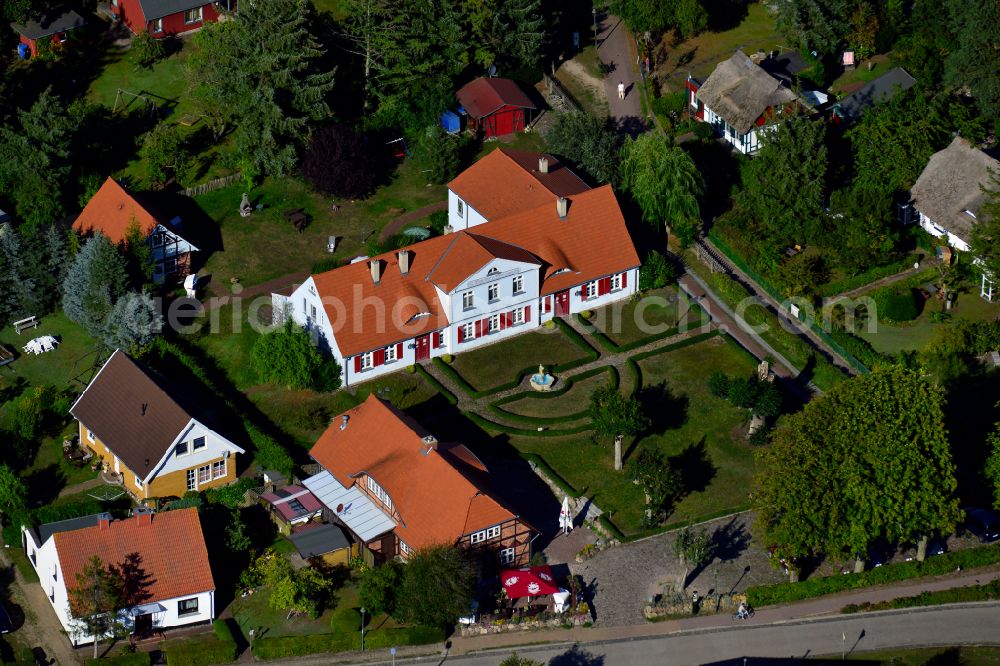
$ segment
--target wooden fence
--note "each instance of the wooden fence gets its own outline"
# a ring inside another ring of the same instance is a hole
[[[184,196],[191,197],[199,196],[222,188],[230,185],[242,179],[242,174],[238,172],[233,174],[214,179],[207,182],[181,191],[180,194]]]

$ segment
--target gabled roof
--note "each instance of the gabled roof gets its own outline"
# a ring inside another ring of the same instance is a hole
[[[105,564],[120,566],[130,557],[139,556],[138,567],[144,573],[147,584],[148,601],[160,601],[212,591],[215,587],[197,508],[188,508],[144,516],[140,515],[70,531],[57,532],[54,536],[56,549],[63,577],[68,589],[75,587],[77,574],[83,571],[88,561],[96,554]]]
[[[480,77],[468,83],[457,92],[456,97],[468,115],[477,119],[489,115],[504,106],[511,106],[532,109],[537,108],[515,82],[509,79]]]
[[[498,148],[489,153],[460,174],[448,184],[448,188],[486,219],[490,220],[540,205],[560,196],[568,197],[591,189],[584,181],[555,157],[547,154]],[[538,169],[541,157],[548,161],[548,173],[541,173]]]
[[[495,259],[507,259],[512,261],[540,265],[540,261],[528,251],[514,245],[470,232],[462,231],[454,235],[452,242],[442,255],[440,259],[426,278],[448,294],[467,278]]]
[[[329,524],[309,524],[290,535],[289,539],[302,557],[308,559],[350,547],[350,543],[340,526]]]
[[[209,0],[139,0],[139,4],[146,20],[149,21],[210,4]]]
[[[126,237],[128,229],[134,222],[138,224],[143,236],[148,236],[161,221],[160,216],[123,188],[117,181],[109,177],[101,187],[93,196],[73,224],[73,229],[85,235],[100,231],[114,243],[122,242]]]
[[[901,67],[895,67],[838,102],[833,108],[834,112],[846,119],[853,121],[858,120],[867,109],[883,103],[891,99],[900,92],[907,90],[916,84],[916,80]]]
[[[609,185],[570,196],[567,217],[560,220],[556,208],[556,198],[550,195],[537,207],[476,226],[473,231],[440,236],[409,246],[410,267],[406,276],[400,273],[396,251],[371,258],[382,263],[380,284],[373,284],[367,260],[312,276],[317,292],[323,300],[328,320],[334,323],[334,335],[341,354],[346,357],[369,351],[444,328],[449,323],[434,286],[438,279],[453,289],[457,275],[470,274],[482,266],[481,259],[495,253],[541,264],[542,278],[539,293],[546,294],[639,266],[640,262],[614,193]],[[454,271],[450,267],[442,278],[435,269],[447,252],[463,236],[471,237],[460,242],[473,251],[478,244],[484,252],[464,267],[456,259]],[[385,304],[384,314],[368,304],[378,300]],[[552,274],[563,267],[571,270],[557,275]],[[345,312],[352,318],[345,322]],[[402,302],[406,307],[393,307]],[[417,313],[427,314],[415,319]]]
[[[394,530],[398,537],[412,548],[455,542],[462,536],[515,518],[515,514],[485,490],[481,477],[486,467],[462,444],[444,444],[436,442],[423,427],[391,405],[371,395],[364,403],[346,412],[347,425],[341,430],[342,418],[336,418],[310,451],[310,455],[342,484],[350,487],[360,475],[368,474],[388,493],[401,519]]]
[[[707,106],[741,134],[747,133],[759,118],[772,107],[779,108],[796,101],[796,95],[754,62],[741,51],[737,50],[731,58],[720,63],[697,92],[698,98]]]
[[[130,470],[145,478],[169,450],[178,435],[195,417],[191,406],[182,406],[179,391],[122,351],[116,350],[108,360],[70,410],[72,415],[95,434]]]
[[[35,40],[80,27],[86,24],[85,19],[74,11],[63,6],[55,6],[43,10],[40,15],[23,23],[11,22],[11,27],[17,32],[25,37]]]
[[[971,238],[972,227],[978,221],[984,221],[988,218],[981,209],[988,196],[980,189],[990,185],[990,170],[1000,173],[1000,162],[974,147],[960,137],[956,137],[948,147],[932,155],[916,183],[911,190],[914,206],[937,225],[968,243]],[[970,216],[966,211],[970,212],[977,217]]]
[[[29,529],[37,546],[41,546],[53,535],[59,532],[71,531],[97,525],[101,517],[109,514],[91,514],[91,515],[67,519],[50,523],[43,524]]]

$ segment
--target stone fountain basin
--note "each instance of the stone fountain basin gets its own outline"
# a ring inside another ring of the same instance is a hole
[[[552,388],[556,381],[555,377],[549,374],[542,375],[535,373],[530,378],[530,386],[536,391],[544,392],[552,390]]]

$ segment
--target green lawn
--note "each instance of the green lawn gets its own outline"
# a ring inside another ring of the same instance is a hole
[[[937,329],[946,324],[932,322],[932,314],[942,310],[942,304],[934,299],[927,302],[921,315],[913,321],[902,325],[891,325],[879,322],[872,333],[864,326],[858,335],[865,339],[879,352],[893,354],[906,350],[922,350],[934,336]],[[990,303],[979,297],[977,288],[975,291],[968,291],[960,294],[955,305],[950,312],[954,318],[962,318],[975,321],[982,320],[992,320],[1000,317],[1000,302]]]
[[[847,660],[884,664],[888,666],[921,666],[935,664],[939,666],[965,665],[970,666],[993,666],[1000,665],[1000,648],[994,647],[938,647],[932,648],[901,649],[871,652],[855,652]],[[818,656],[813,658],[822,661],[839,659],[841,655],[830,655],[824,658]]]
[[[514,381],[519,371],[542,364],[547,368],[584,357],[584,352],[558,329],[559,328],[538,330],[507,339],[503,342],[456,355],[453,364],[454,369],[471,385],[477,390],[484,390]]]
[[[502,405],[501,409],[518,415],[543,418],[548,417],[560,417],[576,414],[587,409],[590,394],[595,390],[608,384],[609,378],[608,374],[602,373],[573,383],[567,391],[553,398],[547,397],[544,393],[526,392],[523,398]],[[560,389],[557,381],[555,389]]]
[[[689,303],[678,296],[678,290],[672,286],[664,289],[646,292],[638,299],[618,302],[595,311],[591,322],[617,345],[624,345],[657,335],[657,332],[676,327],[682,320],[690,322]],[[697,322],[701,319],[696,317],[693,321]]]
[[[712,72],[718,63],[732,56],[736,49],[742,49],[744,53],[750,54],[758,50],[771,50],[787,41],[776,28],[773,17],[769,14],[766,3],[752,3],[747,6],[748,12],[746,18],[735,28],[721,32],[704,32],[675,46],[666,45],[667,60],[657,68],[656,73],[661,81],[667,81],[665,93],[681,91],[688,73],[702,81]],[[666,33],[663,39],[670,39],[670,33]]]
[[[94,343],[82,328],[71,322],[62,312],[41,316],[39,326],[34,329],[29,329],[18,335],[11,326],[5,326],[0,332],[0,343],[20,355],[16,360],[0,369],[0,388],[5,383],[11,383],[22,377],[31,386],[51,385],[58,389],[82,390],[89,382],[96,370],[97,357]],[[54,351],[35,356],[23,353],[22,348],[30,339],[50,334],[61,342]]]
[[[157,63],[149,69],[138,69],[129,61],[129,51],[112,49],[106,52],[101,63],[102,69],[100,76],[92,83],[87,96],[87,100],[113,109],[117,98],[119,109],[143,109],[146,102],[132,95],[145,96],[158,105],[173,109],[172,117],[178,118],[191,110],[186,99],[187,84],[185,70],[189,49],[185,48]],[[119,100],[118,90],[134,94],[123,94]]]
[[[746,504],[752,469],[752,453],[745,443],[732,439],[743,435],[745,413],[708,394],[706,382],[711,371],[719,370],[732,374],[746,374],[754,371],[755,363],[744,351],[722,338],[714,338],[705,342],[651,357],[640,363],[643,385],[647,387],[665,383],[671,397],[653,399],[654,432],[638,441],[638,446],[657,446],[681,466],[689,492],[673,510],[669,522],[705,518],[741,508]],[[510,436],[509,441],[519,452],[540,454],[550,466],[579,492],[592,498],[628,536],[640,533],[644,502],[642,491],[621,473],[614,471],[611,447],[593,443],[589,434],[559,437]]]

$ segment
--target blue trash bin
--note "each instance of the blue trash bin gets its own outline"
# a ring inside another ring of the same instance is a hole
[[[30,53],[29,46],[23,42],[18,45],[18,57],[23,60],[28,58]]]

